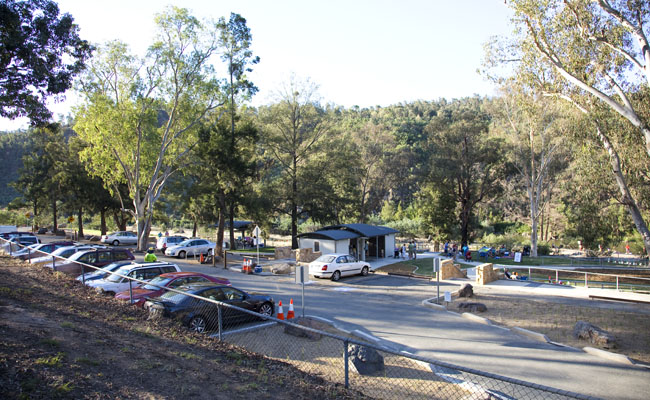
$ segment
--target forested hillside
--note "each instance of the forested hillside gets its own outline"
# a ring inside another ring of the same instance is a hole
[[[18,196],[18,192],[12,187],[9,184],[17,180],[19,176],[19,171],[23,164],[22,157],[29,148],[29,135],[25,132],[0,132],[0,165],[0,207],[5,207],[11,201]]]

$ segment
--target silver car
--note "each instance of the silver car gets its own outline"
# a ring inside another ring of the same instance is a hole
[[[363,261],[357,261],[354,256],[347,254],[327,254],[321,256],[317,259],[309,264],[309,273],[315,277],[320,278],[330,278],[334,281],[338,281],[343,276],[355,275],[359,274],[363,276],[366,276],[370,270],[370,264]]]
[[[138,240],[137,234],[133,232],[129,231],[118,231],[112,233],[108,235],[104,235],[100,238],[102,243],[112,244],[114,246],[129,244],[133,245],[137,244]]]
[[[188,239],[176,245],[168,247],[165,251],[165,255],[170,256],[174,256],[182,258],[189,256],[197,256],[203,254],[211,254],[216,243],[203,239]]]

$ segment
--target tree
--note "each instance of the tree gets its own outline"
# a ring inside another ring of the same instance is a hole
[[[45,125],[51,118],[51,112],[47,109],[46,101],[49,97],[62,95],[72,84],[73,78],[83,70],[86,60],[91,56],[92,48],[87,41],[78,38],[78,28],[70,14],[59,15],[59,8],[55,2],[48,0],[3,0],[0,5],[0,116],[9,118],[26,117],[30,118],[32,125]]]
[[[499,140],[489,135],[490,116],[482,110],[482,100],[478,97],[456,100],[442,109],[426,128],[431,148],[430,152],[431,156],[430,181],[438,186],[440,190],[452,193],[457,206],[457,217],[460,222],[461,241],[463,245],[470,243],[471,225],[474,207],[487,198],[497,193],[499,189],[497,183],[503,172],[503,156]],[[444,202],[450,195],[439,195],[440,200]]]
[[[646,155],[650,158],[650,127],[647,116],[642,113],[643,107],[633,97],[641,88],[650,86],[650,47],[647,30],[650,14],[650,6],[647,1],[627,0],[513,0],[508,3],[515,12],[513,21],[516,25],[518,34],[510,49],[514,49],[516,55],[514,59],[521,62],[516,72],[532,85],[538,86],[548,94],[565,100],[593,119],[598,108],[592,100],[600,102],[627,120],[636,130],[636,134],[642,138]],[[646,252],[650,250],[650,232],[622,173],[619,152],[607,133],[602,128],[602,122],[594,119],[592,130],[610,157],[610,165],[621,196],[620,202],[624,204],[644,242]],[[502,62],[505,57],[495,57]]]
[[[299,215],[299,197],[302,190],[313,182],[300,182],[301,171],[315,151],[319,142],[330,129],[330,122],[326,112],[320,105],[316,99],[316,86],[307,80],[302,82],[293,77],[279,92],[279,101],[269,106],[260,108],[260,120],[262,124],[263,140],[268,153],[268,157],[273,160],[286,184],[281,186],[287,190],[278,190],[278,195],[282,210],[291,216],[291,226],[292,248],[298,248],[297,236],[298,232],[297,228]]]
[[[78,112],[75,128],[81,138],[90,145],[80,154],[92,173],[99,176],[116,194],[115,187],[124,182],[128,187],[133,207],[128,210],[136,220],[138,235],[138,250],[146,249],[155,202],[161,195],[169,177],[183,165],[187,155],[198,141],[196,134],[199,126],[213,111],[224,104],[218,80],[210,61],[218,48],[218,30],[213,26],[206,26],[184,9],[171,7],[165,13],[157,15],[156,20],[159,32],[143,61],[130,54],[126,45],[119,42],[112,42],[101,48],[80,85],[86,100]]]
[[[505,143],[503,152],[519,174],[521,184],[526,188],[529,218],[531,225],[531,256],[537,257],[537,245],[539,233],[539,224],[545,206],[551,199],[552,192],[566,157],[562,140],[563,129],[562,124],[563,118],[558,107],[549,100],[512,85],[504,86],[502,96],[498,102],[501,106],[501,110],[495,110],[497,124],[503,132]]]

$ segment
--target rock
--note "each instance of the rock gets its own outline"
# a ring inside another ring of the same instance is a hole
[[[614,336],[598,327],[585,321],[578,321],[575,325],[573,331],[573,336],[578,339],[588,340],[591,343],[604,348],[616,348],[616,341]]]
[[[349,359],[354,370],[361,375],[370,375],[384,370],[384,359],[375,349],[365,346],[353,344],[348,350]]]
[[[294,265],[289,263],[281,263],[277,264],[274,264],[271,268],[271,272],[274,274],[290,274]]]
[[[310,331],[289,325],[284,325],[284,333],[298,337],[304,337],[308,339],[316,341],[321,339],[322,335],[319,333]],[[297,318],[288,321],[302,326],[303,326],[315,329],[319,329],[318,323],[310,319],[306,318]]]
[[[470,312],[485,312],[487,311],[487,307],[483,303],[463,302],[458,305],[458,308],[463,311]]]
[[[467,283],[466,283],[460,288],[458,296],[461,297],[473,297],[473,287],[471,284]]]

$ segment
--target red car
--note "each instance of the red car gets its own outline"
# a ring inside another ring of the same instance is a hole
[[[231,286],[230,280],[224,278],[211,276],[195,272],[172,272],[162,274],[151,280],[148,284],[132,289],[133,299],[134,304],[142,307],[147,298],[152,298],[161,296],[166,291],[165,287],[172,288],[176,288],[182,285],[185,285],[202,282],[211,282],[223,285]],[[114,295],[117,300],[130,301],[130,292],[127,290]]]

